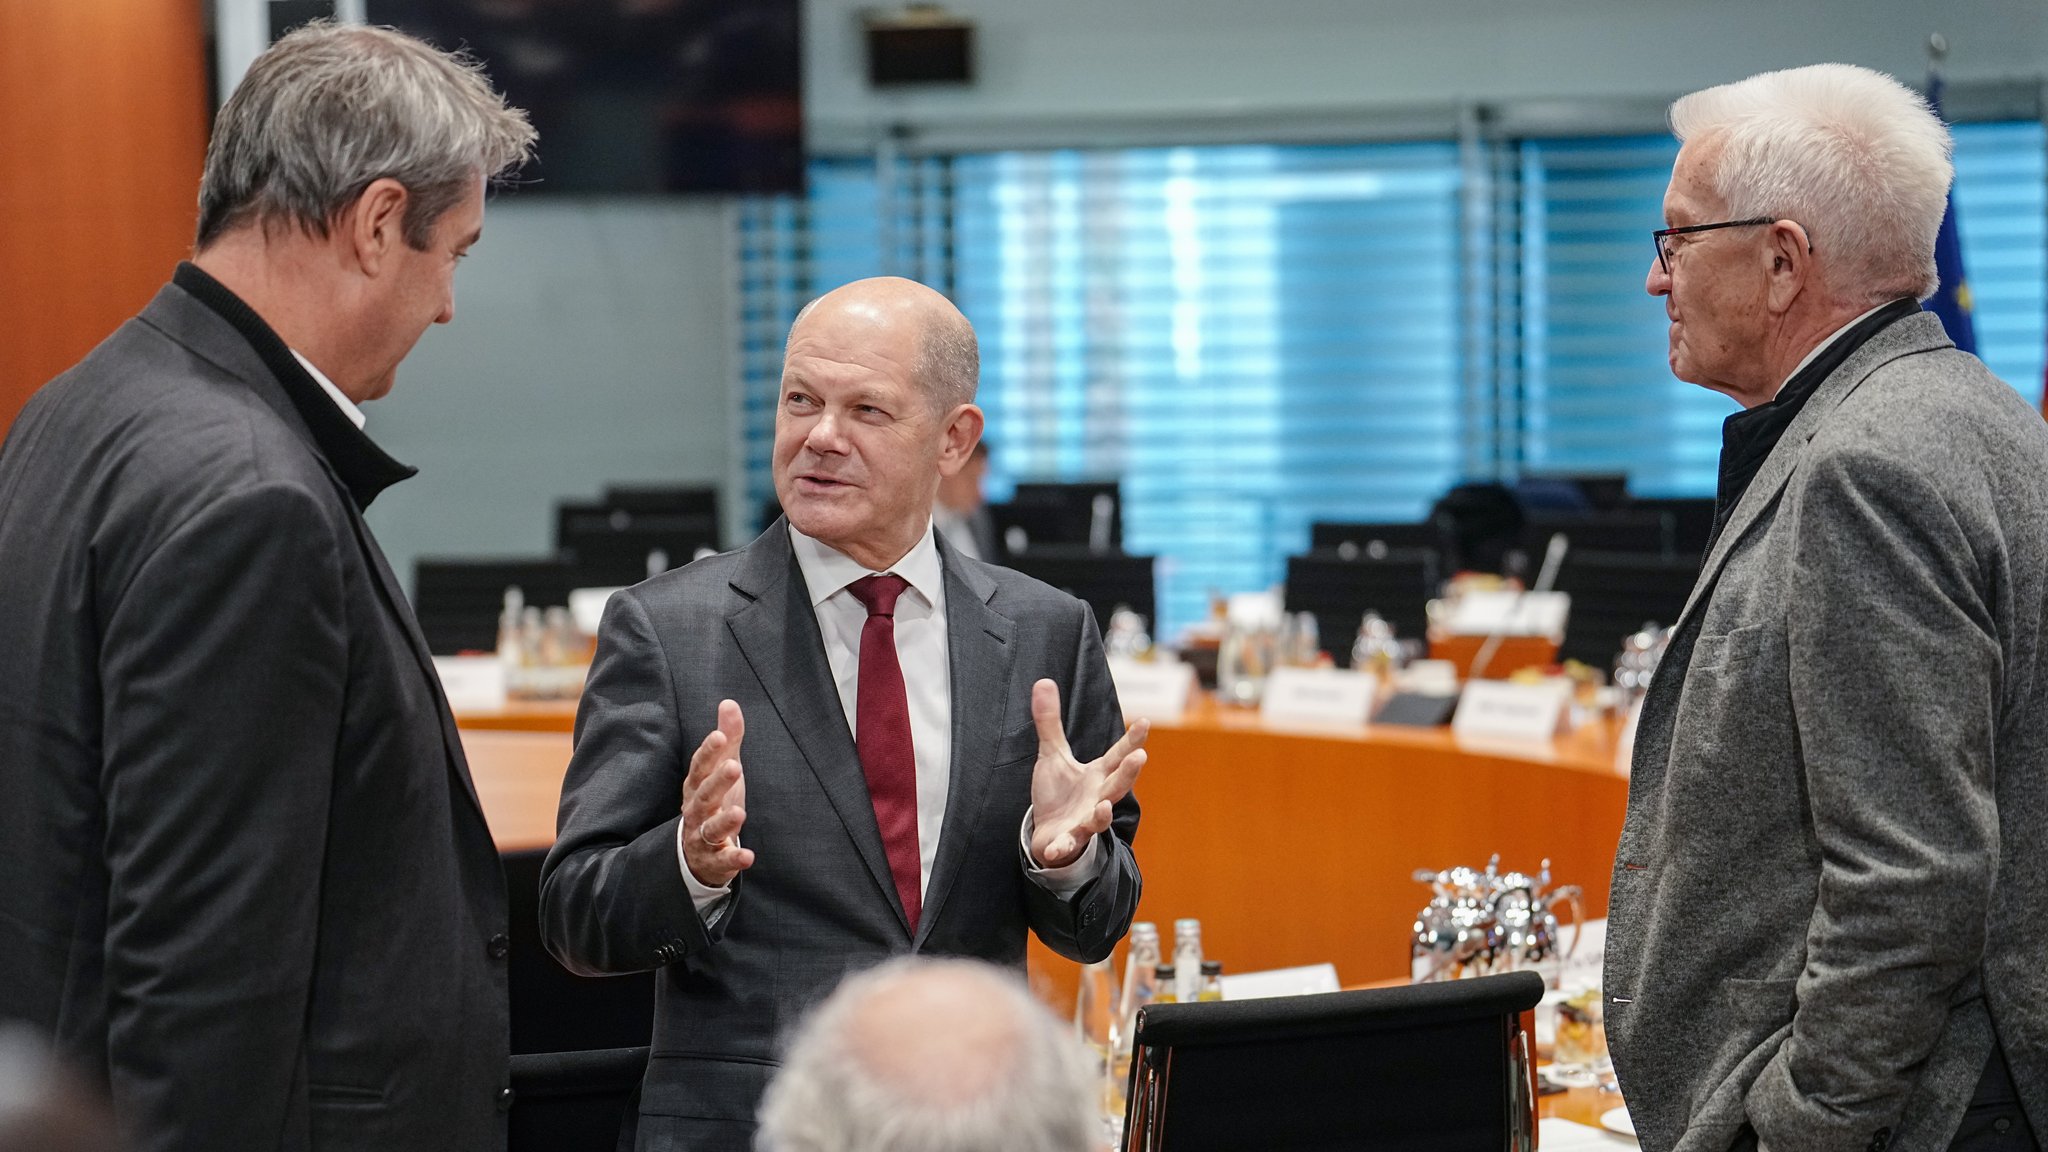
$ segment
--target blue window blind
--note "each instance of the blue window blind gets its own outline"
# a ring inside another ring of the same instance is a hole
[[[2043,388],[2044,356],[2048,356],[2048,144],[2040,121],[1964,124],[1954,128],[1956,179],[1954,195],[1966,277],[1973,297],[1973,322],[1981,356],[1991,370],[2038,405]]]
[[[1305,549],[1313,518],[1417,519],[1456,477],[1460,443],[1456,150],[1449,143],[1329,147],[1213,147],[1097,152],[1004,153],[959,158],[954,169],[956,299],[980,334],[993,470],[1008,479],[1117,479],[1122,483],[1126,550],[1157,555],[1162,636],[1206,615],[1207,596],[1277,583],[1285,555]]]
[[[1525,472],[1625,472],[1640,495],[1700,495],[1714,492],[1722,422],[1737,406],[1728,398],[1672,377],[1667,361],[1667,321],[1662,301],[1646,294],[1645,281],[1654,252],[1648,234],[1662,222],[1662,201],[1678,146],[1669,136],[1529,141],[1522,144],[1523,428],[1521,463]]]

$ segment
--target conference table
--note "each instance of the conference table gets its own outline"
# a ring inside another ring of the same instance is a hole
[[[1433,892],[1412,873],[1464,864],[1480,868],[1497,852],[1503,868],[1533,873],[1548,858],[1556,883],[1581,885],[1587,917],[1606,915],[1609,870],[1624,818],[1628,779],[1619,766],[1618,723],[1600,720],[1546,742],[1486,742],[1461,739],[1446,728],[1278,723],[1202,697],[1181,718],[1154,718],[1149,762],[1137,786],[1143,814],[1135,847],[1146,884],[1137,918],[1157,922],[1168,941],[1176,918],[1200,918],[1205,954],[1236,973],[1332,962],[1346,987],[1407,979],[1411,925]],[[515,702],[455,710],[480,801],[501,851],[534,850],[551,845],[575,713],[574,702]],[[1072,1004],[1078,969],[1032,941],[1033,989],[1051,1005]],[[1540,1100],[1540,1113],[1591,1125],[1620,1098],[1594,1089],[1580,1089]]]
[[[1583,885],[1587,917],[1605,916],[1609,870],[1625,811],[1627,776],[1617,769],[1617,731],[1612,721],[1587,725],[1547,743],[1469,742],[1442,728],[1286,725],[1203,699],[1180,718],[1154,720],[1149,762],[1137,786],[1143,814],[1135,847],[1146,885],[1137,917],[1157,922],[1168,941],[1176,918],[1200,919],[1205,955],[1238,972],[1330,962],[1346,986],[1407,976],[1411,924],[1432,891],[1412,878],[1415,870],[1484,865],[1497,852],[1503,868],[1533,873],[1548,858],[1556,883]],[[501,850],[542,849],[552,843],[561,782],[569,756],[575,704],[557,701],[458,710],[457,718],[480,798]],[[1069,984],[1048,952],[1038,954],[1040,978]]]

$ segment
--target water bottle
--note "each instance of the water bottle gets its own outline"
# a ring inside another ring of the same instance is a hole
[[[1199,919],[1188,918],[1176,920],[1173,965],[1176,974],[1175,995],[1178,1002],[1187,1003],[1195,1000],[1200,988],[1202,955]]]

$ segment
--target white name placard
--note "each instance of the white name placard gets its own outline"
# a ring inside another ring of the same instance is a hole
[[[1515,636],[1534,635],[1562,638],[1569,615],[1570,596],[1561,592],[1472,592],[1460,597],[1446,624],[1449,633],[1465,635],[1484,635],[1496,632]]]
[[[506,701],[506,685],[503,666],[496,655],[455,657],[435,656],[433,661],[451,708],[456,711],[504,708]]]
[[[1274,670],[1267,679],[1261,705],[1262,716],[1266,719],[1354,725],[1368,722],[1378,680],[1373,674],[1344,670],[1283,667]]]
[[[1567,681],[1547,681],[1537,684],[1523,684],[1504,681],[1477,680],[1466,683],[1452,725],[1454,734],[1461,737],[1550,742],[1561,728],[1573,686]]]
[[[1324,963],[1299,967],[1222,975],[1219,980],[1224,1000],[1242,1000],[1333,992],[1340,991],[1339,977],[1333,964]]]
[[[1109,657],[1108,664],[1126,723],[1140,718],[1171,721],[1182,716],[1196,681],[1196,674],[1192,665],[1176,661],[1143,662],[1123,657]]]

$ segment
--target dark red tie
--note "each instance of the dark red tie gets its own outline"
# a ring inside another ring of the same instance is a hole
[[[861,632],[856,711],[856,743],[888,862],[912,935],[917,929],[921,908],[920,860],[916,770],[906,687],[896,649],[893,614],[898,598],[909,584],[897,574],[864,577],[848,587],[867,609],[868,617]]]

